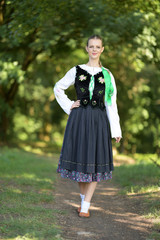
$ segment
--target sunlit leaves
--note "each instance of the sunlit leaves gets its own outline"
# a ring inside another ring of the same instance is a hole
[[[24,75],[25,73],[22,69],[21,71],[21,67],[20,64],[19,66],[17,61],[11,62],[4,62],[0,61],[0,84],[5,85],[11,84],[15,81],[17,81],[17,83],[22,83],[24,79]]]
[[[96,33],[103,36],[105,49],[101,58],[102,64],[112,72],[115,78],[118,91],[118,104],[123,134],[123,149],[132,150],[139,149],[143,150],[144,144],[147,144],[148,138],[152,138],[153,144],[149,149],[155,150],[158,137],[156,129],[159,129],[160,98],[159,80],[160,78],[159,70],[160,60],[160,33],[159,29],[160,9],[160,5],[159,0],[150,1],[134,0],[119,1],[117,0],[85,0],[68,0],[64,1],[54,0],[19,0],[6,1],[3,11],[3,23],[0,27],[0,106],[0,116],[5,113],[10,119],[8,129],[19,136],[24,139],[30,138],[35,139],[41,136],[41,139],[48,137],[54,141],[56,138],[53,133],[57,128],[62,138],[64,132],[66,116],[60,108],[54,99],[53,86],[71,67],[88,61],[88,56],[85,50],[86,41],[89,36]],[[23,127],[18,128],[20,119],[24,122],[28,121],[28,132],[25,128],[25,134],[23,135]],[[66,91],[70,98],[75,99],[76,97],[73,87]],[[47,128],[50,123],[53,126],[48,133]],[[36,124],[41,117],[41,126]],[[15,128],[12,127],[12,119],[14,119]],[[38,126],[35,130],[36,134],[34,134],[34,124]],[[16,113],[18,117],[14,117],[14,113]]]

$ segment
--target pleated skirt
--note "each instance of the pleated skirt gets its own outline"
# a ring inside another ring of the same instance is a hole
[[[73,108],[68,118],[66,127],[64,135],[63,143],[57,168],[57,172],[61,174],[61,177],[70,179],[79,182],[92,182],[94,181],[99,182],[102,180],[107,180],[112,178],[112,172],[114,168],[113,163],[112,146],[110,129],[109,122],[106,111],[106,109],[102,110],[99,107],[93,108],[90,104],[85,107],[81,106],[77,108]]]

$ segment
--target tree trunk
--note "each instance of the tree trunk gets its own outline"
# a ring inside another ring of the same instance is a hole
[[[3,23],[3,18],[4,20],[3,15],[3,8],[5,1],[3,0],[0,2],[0,25],[4,24]]]
[[[6,114],[6,111],[2,113],[1,118],[2,120],[0,126],[0,138],[3,143],[7,143],[7,131],[9,123],[9,120]]]

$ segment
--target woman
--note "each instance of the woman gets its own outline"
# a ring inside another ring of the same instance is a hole
[[[93,35],[88,39],[86,49],[89,56],[89,60],[87,64],[78,65],[70,69],[63,78],[56,83],[54,87],[54,93],[57,101],[65,112],[69,115],[65,131],[63,143],[58,166],[57,172],[61,173],[61,177],[70,179],[78,182],[80,189],[81,205],[77,210],[80,217],[89,217],[90,215],[89,209],[91,200],[98,181],[112,179],[113,163],[112,148],[111,137],[116,139],[118,143],[122,137],[116,101],[116,96],[117,92],[114,78],[111,72],[107,69],[101,66],[100,57],[104,49],[101,37],[97,35]],[[71,101],[64,92],[65,89],[74,84],[77,96],[77,101]]]

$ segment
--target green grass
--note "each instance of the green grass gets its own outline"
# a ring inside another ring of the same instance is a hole
[[[142,204],[144,207],[144,216],[147,218],[152,218],[155,222],[159,221],[159,224],[156,223],[154,226],[153,232],[150,237],[153,239],[160,240],[160,168],[155,165],[149,158],[156,159],[157,157],[156,155],[146,154],[136,154],[132,156],[135,160],[135,164],[124,164],[115,168],[113,180],[119,185],[121,189],[119,193],[130,196],[134,195],[140,196]],[[160,163],[159,159],[157,163]]]
[[[115,171],[115,177],[122,187],[125,194],[134,193],[145,193],[149,192],[158,191],[160,186],[160,169],[159,169],[152,163],[137,163],[133,165],[122,165],[116,168]]]
[[[160,221],[159,223],[157,223],[154,225],[154,229],[152,235],[151,233],[150,238],[158,240],[160,240]]]
[[[55,216],[56,211],[54,208],[54,183],[56,179],[57,156],[56,156],[56,161],[54,161],[53,157],[48,157],[26,152],[22,150],[4,147],[0,151],[0,223],[0,239],[49,239],[59,239],[60,228],[55,225],[56,221]]]
[[[32,149],[26,149],[28,152],[13,148],[4,147],[0,149],[0,231],[0,239],[12,239],[19,240],[23,239],[28,240],[39,240],[43,239],[52,240],[60,240],[60,227],[56,225],[56,216],[57,210],[54,209],[54,184],[56,180],[56,171],[59,154],[54,154],[41,155],[43,151],[36,150],[35,154],[29,152]],[[141,200],[144,205],[144,214],[146,218],[151,218],[157,220],[150,238],[153,239],[160,240],[160,181],[160,170],[150,159],[150,157],[156,160],[156,155],[134,154],[135,164],[125,164],[115,168],[113,180],[120,185],[121,189],[120,194],[132,195],[142,196]],[[66,212],[60,211],[61,214],[66,214]]]

